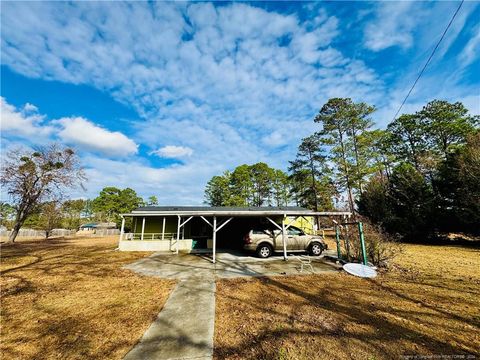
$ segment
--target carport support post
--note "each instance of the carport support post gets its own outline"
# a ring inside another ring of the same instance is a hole
[[[341,251],[340,242],[339,229],[338,225],[335,225],[336,242],[337,248],[337,258],[340,259],[341,259]]]
[[[120,232],[120,241],[124,240],[123,239],[124,229],[125,223],[125,219],[122,215],[121,231]]]
[[[213,242],[212,240],[213,244],[212,243],[213,251],[213,256],[212,258],[213,260],[214,265],[216,261],[216,242],[217,224],[217,219],[215,215],[213,218]]]
[[[179,252],[179,248],[180,232],[181,219],[180,215],[176,215],[178,216],[177,231],[176,248],[176,254],[180,253]]]
[[[349,228],[348,224],[345,224],[345,240],[346,252],[347,260],[350,261],[350,245],[349,232]],[[346,223],[346,217],[344,214],[343,219],[344,223]],[[348,216],[348,219],[350,219],[350,216]]]
[[[164,240],[165,229],[166,223],[166,219],[167,218],[163,217],[162,233],[162,235],[161,239]]]
[[[363,262],[364,265],[368,265],[367,258],[365,245],[363,229],[363,225],[362,222],[358,222],[359,235],[360,237],[361,247]]]
[[[145,217],[143,217],[142,225],[141,238],[142,242],[144,240],[144,236],[145,222]]]
[[[284,259],[286,262],[287,258],[287,253],[285,237],[286,228],[285,225],[285,221],[286,215],[284,215],[284,217],[282,219],[282,237],[283,247]]]

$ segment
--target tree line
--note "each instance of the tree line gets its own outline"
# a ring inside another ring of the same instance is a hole
[[[480,234],[480,144],[479,117],[469,115],[463,104],[436,100],[429,103],[420,111],[413,114],[403,115],[389,124],[381,139],[386,161],[368,180],[366,187],[358,198],[358,211],[390,232],[399,234],[406,238],[431,237],[444,232],[466,232]]]
[[[388,232],[406,237],[429,236],[439,231],[455,231],[480,232],[480,146],[479,117],[471,115],[461,102],[452,103],[440,100],[431,101],[419,111],[412,114],[404,114],[390,122],[385,129],[376,128],[371,116],[376,110],[374,106],[362,102],[356,103],[348,98],[333,98],[323,105],[313,121],[319,125],[318,131],[301,140],[295,160],[289,161],[288,173],[270,168],[267,164],[241,165],[234,170],[212,178],[207,184],[205,191],[206,202],[211,205],[222,206],[277,206],[294,204],[318,211],[330,210],[334,208],[346,208],[356,215],[362,215],[384,228]]]
[[[242,207],[255,206],[283,206],[288,205],[290,200],[289,189],[289,183],[287,174],[280,170],[269,167],[266,163],[261,162],[251,165],[241,165],[237,167],[232,171],[226,171],[221,175],[215,176],[206,184],[205,195],[210,206],[238,206]]]
[[[84,199],[50,200],[38,203],[24,221],[22,227],[30,229],[45,231],[46,238],[48,238],[53,229],[60,229],[78,230],[80,226],[89,222],[114,223],[119,229],[122,220],[120,214],[130,212],[138,207],[150,205],[154,206],[159,204],[156,196],[151,196],[146,200],[142,198],[131,188],[120,189],[115,187],[105,187],[95,199]],[[4,226],[9,229],[14,229],[16,221],[16,210],[14,206],[5,202],[0,202],[0,226]],[[129,229],[131,224],[131,219],[126,218],[126,228]]]
[[[92,199],[71,199],[63,200],[57,199],[44,201],[37,204],[25,219],[21,226],[25,228],[45,231],[46,238],[48,238],[53,229],[60,229],[78,230],[80,226],[89,222],[93,222],[114,223],[119,229],[122,220],[120,214],[130,212],[140,206],[153,206],[158,205],[158,200],[156,196],[150,196],[146,200],[142,198],[131,188],[120,189],[115,187],[106,187],[100,191],[98,196]],[[4,226],[9,229],[15,228],[16,220],[16,207],[6,202],[0,202],[0,226]],[[126,218],[126,229],[130,228],[131,219]]]
[[[149,205],[159,205],[156,196],[151,196],[144,201],[132,188],[121,189],[114,187],[105,187],[95,199],[65,199],[66,190],[82,184],[86,179],[84,172],[79,163],[78,155],[71,149],[55,144],[38,148],[33,151],[17,149],[8,153],[2,164],[0,180],[4,191],[10,196],[11,202],[0,202],[0,225],[12,229],[9,238],[9,242],[14,242],[21,227],[44,230],[47,238],[54,228],[77,229],[83,224],[90,221],[103,222],[114,222],[118,227],[121,223],[120,214],[127,213],[140,206]],[[129,227],[131,220],[127,219],[126,226]]]
[[[480,117],[470,115],[462,103],[433,100],[413,114],[404,114],[394,120],[384,129],[376,128],[370,116],[376,110],[374,106],[361,102],[357,103],[348,98],[333,98],[323,105],[313,121],[319,125],[319,130],[303,139],[299,145],[296,158],[288,162],[288,172],[272,168],[265,163],[243,165],[214,177],[207,183],[205,191],[206,202],[213,206],[282,206],[294,204],[318,211],[348,208],[353,214],[365,216],[388,232],[406,237],[431,236],[438,232],[457,231],[480,233]],[[76,228],[84,220],[115,222],[118,226],[121,221],[119,214],[128,212],[141,205],[156,205],[159,201],[153,196],[145,201],[132,189],[104,188],[96,198],[91,200],[64,200],[66,190],[81,184],[86,178],[74,150],[54,144],[33,150],[16,150],[9,152],[2,162],[0,178],[2,189],[11,199],[10,203],[0,203],[0,221],[12,229],[9,240],[13,242],[22,226],[27,225],[48,231],[56,227]]]

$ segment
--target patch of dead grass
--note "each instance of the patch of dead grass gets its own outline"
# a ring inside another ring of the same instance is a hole
[[[174,285],[173,281],[139,276],[127,270],[120,269],[123,265],[147,255],[149,253],[133,253],[114,251],[118,242],[116,237],[101,238],[83,238],[22,241],[16,245],[3,244],[1,249],[2,259],[0,267],[1,293],[1,340],[0,349],[5,359],[105,359],[120,359],[139,339],[161,309]]]
[[[469,354],[480,355],[480,313],[479,309],[480,281],[480,251],[474,248],[446,246],[406,245],[404,251],[396,260],[392,271],[382,274],[374,280],[360,279],[344,273],[257,279],[239,279],[218,281],[217,286],[215,334],[215,359],[397,359],[406,354],[436,355],[447,354]]]

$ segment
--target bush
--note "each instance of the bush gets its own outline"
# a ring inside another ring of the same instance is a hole
[[[402,250],[402,246],[395,237],[385,232],[381,227],[362,220],[366,252],[368,262],[378,267],[384,268],[388,268],[392,261]],[[341,227],[341,235],[344,240],[348,236],[350,255],[350,261],[363,262],[358,226],[356,225],[350,225],[348,228],[348,235],[345,227]],[[346,256],[346,250],[344,247],[344,252]]]

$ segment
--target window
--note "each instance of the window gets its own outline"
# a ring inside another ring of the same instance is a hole
[[[293,236],[298,236],[303,235],[303,231],[300,230],[300,229],[293,227],[289,227],[287,230],[288,235]]]
[[[252,232],[254,234],[265,234],[268,232],[265,230],[254,229]]]

